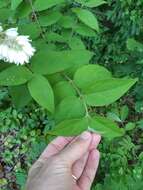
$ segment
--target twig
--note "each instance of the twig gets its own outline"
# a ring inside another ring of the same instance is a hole
[[[44,36],[43,30],[38,19],[37,15],[32,2],[31,0],[28,0],[32,10],[34,16],[36,20],[37,24],[41,31],[41,35],[44,40],[46,39],[45,34]]]

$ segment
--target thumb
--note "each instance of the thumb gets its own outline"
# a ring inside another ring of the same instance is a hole
[[[65,160],[70,166],[76,161],[78,160],[87,152],[92,139],[92,135],[88,132],[83,132],[74,142],[70,144],[61,152],[59,156],[60,158]]]

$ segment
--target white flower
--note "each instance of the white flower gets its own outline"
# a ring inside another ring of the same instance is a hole
[[[10,39],[10,37],[14,37],[18,36],[17,28],[13,28],[6,30],[5,33]]]
[[[18,34],[17,29],[18,28],[11,28],[5,31],[4,32],[1,26],[0,27],[0,60],[3,60],[10,63],[14,63],[18,65],[22,65],[29,62],[29,59],[34,55],[35,49],[36,48],[33,48],[30,42],[32,41],[30,39],[29,41],[29,36],[23,36]]]

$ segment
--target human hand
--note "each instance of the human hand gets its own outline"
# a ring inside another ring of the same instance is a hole
[[[96,134],[92,134],[88,132],[83,132],[80,136],[75,138],[69,137],[70,138],[59,137],[54,140],[50,143],[42,154],[39,158],[31,168],[29,172],[26,190],[90,190],[93,181],[96,173],[99,161],[99,153],[97,149],[96,149],[100,141],[100,136]],[[76,175],[76,180],[72,177]]]

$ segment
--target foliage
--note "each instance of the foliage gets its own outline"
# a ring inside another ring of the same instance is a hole
[[[18,111],[13,108],[8,108],[1,112],[0,119],[1,122],[0,131],[2,135],[2,141],[1,148],[2,152],[1,157],[1,166],[2,178],[0,182],[2,190],[7,189],[15,190],[13,189],[22,189],[26,179],[28,170],[31,165],[37,158],[51,139],[51,137],[46,135],[46,131],[53,126],[53,121],[48,118],[46,113],[44,109],[39,108],[32,104],[27,108],[21,109]],[[101,154],[100,168],[96,177],[95,184],[93,188],[98,189],[100,186],[100,189],[107,188],[113,188],[116,183],[116,187],[120,178],[121,185],[126,184],[127,188],[131,184],[130,180],[133,178],[132,182],[134,188],[142,184],[142,173],[143,164],[142,143],[141,143],[143,139],[142,130],[138,121],[135,128],[129,131],[127,131],[125,136],[117,138],[112,141],[103,140],[99,147]],[[109,111],[114,110],[110,108]],[[2,105],[6,103],[4,101]]]
[[[13,66],[9,65],[6,69],[2,70],[0,74],[0,85],[9,86],[11,95],[17,107],[23,106],[28,104],[32,97],[37,103],[48,111],[50,116],[61,118],[55,121],[57,126],[48,134],[69,136],[72,135],[77,135],[85,130],[95,131],[108,138],[112,138],[120,136],[124,134],[124,131],[119,128],[111,121],[98,115],[94,116],[89,112],[89,108],[94,106],[98,107],[103,106],[107,106],[120,98],[125,93],[136,83],[137,79],[131,79],[125,78],[121,79],[112,77],[111,73],[106,69],[98,64],[94,65],[88,64],[94,54],[84,46],[85,32],[88,37],[88,29],[90,37],[93,33],[93,37],[99,34],[100,30],[99,24],[97,16],[93,12],[95,8],[106,3],[105,1],[78,1],[51,0],[45,1],[37,0],[33,1],[8,1],[2,6],[1,10],[5,10],[6,6],[14,13],[2,22],[6,29],[9,26],[17,26],[22,34],[29,34],[33,39],[33,43],[38,51],[29,65],[21,66]],[[70,109],[70,105],[74,103],[76,111]],[[20,91],[24,93],[24,96],[19,96]],[[68,114],[62,111],[64,109],[68,110]],[[71,89],[70,90],[67,95],[67,87]],[[68,129],[71,125],[71,130]],[[28,29],[26,32],[24,28]]]
[[[0,171],[3,175],[0,184],[2,190],[12,190],[22,189],[25,182],[28,169],[52,138],[49,134],[56,135],[76,135],[86,129],[99,132],[105,137],[100,145],[101,159],[100,165],[93,189],[93,190],[112,189],[117,190],[121,189],[125,190],[134,189],[141,190],[143,187],[142,181],[143,171],[143,154],[142,149],[143,135],[143,90],[142,86],[143,76],[143,42],[142,38],[143,30],[143,0],[138,0],[134,1],[130,0],[109,0],[105,1],[101,0],[19,0],[0,0],[0,22],[5,29],[17,27],[20,34],[30,36],[33,45],[36,49],[36,53],[28,65],[22,66],[13,66],[0,60],[0,85],[5,87],[0,87],[0,129],[1,137],[0,142],[1,157]],[[117,102],[114,102],[118,99],[136,82],[136,78],[140,78],[132,90]],[[107,139],[113,139],[109,142]],[[35,104],[35,100],[39,105]]]
[[[27,176],[28,170],[34,160],[36,160],[39,155],[43,150],[47,144],[47,141],[44,136],[44,128],[50,129],[52,123],[47,117],[46,113],[43,109],[35,107],[34,105],[31,105],[30,108],[26,108],[18,111],[16,109],[10,108],[5,109],[4,111],[0,113],[0,123],[1,143],[1,152],[2,152],[0,157],[1,161],[0,168],[1,176],[0,185],[1,189],[21,189],[24,187]],[[15,181],[17,184],[16,186]]]
[[[106,146],[103,144],[100,148],[102,153],[102,157],[98,176],[99,178],[99,182],[98,184],[96,180],[96,184],[93,189],[94,190],[111,189],[118,189],[116,190],[125,189],[125,190],[132,189],[130,190],[135,189],[141,190],[143,186],[142,180],[143,172],[142,151],[142,149],[140,145],[135,144],[135,139],[137,134],[139,134],[137,127],[134,131],[132,130],[123,138],[118,141],[116,140],[109,144],[106,141]],[[138,140],[142,141],[143,136],[141,134],[139,137],[138,135]],[[105,176],[104,178],[103,180],[103,176]]]
[[[114,179],[109,178],[105,179],[105,185],[103,185],[103,186],[99,184],[100,185],[98,185],[94,188],[92,189],[95,190],[100,190],[104,189],[111,190],[128,190],[128,189],[132,190],[136,189],[137,190],[141,190],[143,186],[143,183],[141,178],[139,179],[134,179],[132,176],[128,175],[123,177],[125,178],[119,181],[119,177],[118,175],[116,180]]]

